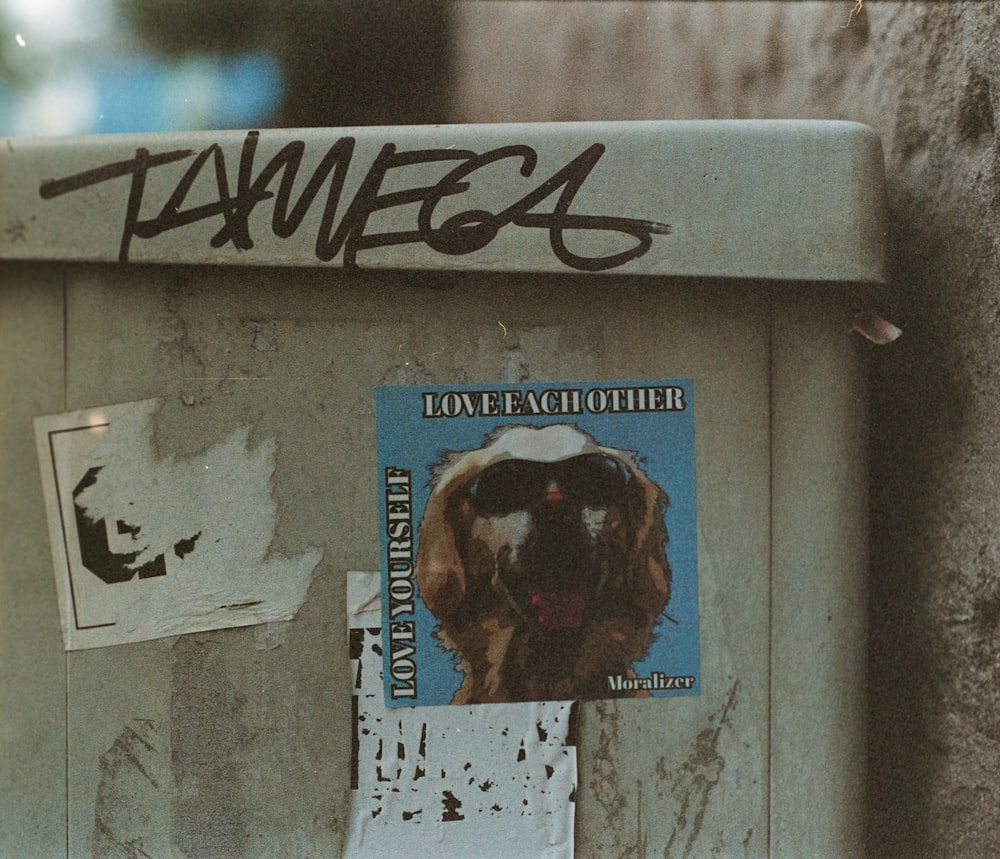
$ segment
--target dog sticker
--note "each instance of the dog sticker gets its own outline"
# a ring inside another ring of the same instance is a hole
[[[376,395],[378,431],[383,594],[383,650],[386,702],[390,705],[499,703],[610,698],[642,698],[699,694],[692,383],[684,380],[483,388],[379,388]]]

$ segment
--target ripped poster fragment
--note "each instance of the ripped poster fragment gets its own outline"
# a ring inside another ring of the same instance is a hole
[[[683,379],[495,386],[385,387],[376,389],[381,560],[383,580],[383,640],[386,703],[390,706],[487,703],[696,695],[700,692],[694,453],[693,383]]]
[[[351,859],[373,859],[404,854],[412,859],[455,859],[527,856],[557,859],[572,858],[576,782],[575,705],[570,702],[538,702],[462,708],[387,708],[382,700],[381,619],[379,573],[349,573],[348,596],[350,654],[354,683],[350,821],[345,856]]]
[[[276,447],[272,439],[250,448],[248,427],[240,427],[220,442],[192,458],[158,457],[153,446],[153,418],[160,401],[148,400],[35,418],[36,441],[45,499],[65,647],[72,650],[139,641],[185,633],[291,619],[303,602],[322,553],[314,547],[291,559],[269,553],[278,511],[269,491]]]

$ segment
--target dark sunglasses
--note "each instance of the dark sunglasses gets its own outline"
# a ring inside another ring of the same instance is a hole
[[[500,516],[533,508],[545,495],[547,489],[553,482],[568,500],[585,507],[604,508],[623,504],[632,474],[619,459],[602,454],[595,453],[581,455],[553,463],[545,463],[528,460],[510,459],[496,463],[483,470],[469,486],[469,496],[481,515]]]

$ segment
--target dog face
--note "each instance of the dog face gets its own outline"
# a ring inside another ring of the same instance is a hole
[[[509,657],[517,660],[517,670],[558,674],[561,666],[573,676],[562,681],[563,698],[602,678],[585,678],[580,660],[590,659],[596,672],[624,670],[645,652],[652,640],[652,629],[670,596],[670,570],[665,556],[666,530],[662,519],[668,498],[640,469],[631,453],[602,446],[578,428],[565,424],[542,427],[514,426],[496,431],[482,448],[449,457],[438,473],[422,521],[415,573],[423,601],[442,624],[442,641],[458,650],[465,672],[476,671],[473,651],[480,650],[491,672],[514,670],[499,664]],[[588,644],[602,650],[608,658],[586,655]],[[479,639],[492,636],[507,643],[502,647]]]

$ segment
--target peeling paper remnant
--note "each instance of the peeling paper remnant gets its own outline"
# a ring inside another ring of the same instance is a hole
[[[349,573],[348,602],[351,659],[354,688],[352,702],[354,736],[351,773],[351,813],[345,858],[364,859],[404,854],[409,859],[538,857],[542,859],[572,859],[576,779],[573,701],[431,707],[386,708],[382,691],[381,620],[378,573]]]
[[[902,330],[876,312],[873,308],[873,300],[867,289],[863,287],[856,287],[851,290],[851,297],[855,312],[849,332],[856,334],[877,345],[886,345],[893,342],[902,335]],[[860,0],[856,9],[860,10]]]
[[[851,332],[858,334],[876,345],[885,345],[893,342],[901,336],[902,330],[887,320],[876,314],[868,311],[863,311],[856,314],[852,322]]]
[[[66,650],[72,650],[159,638],[185,633],[292,619],[303,602],[322,552],[312,547],[293,559],[267,553],[274,535],[277,509],[269,491],[276,449],[273,439],[249,448],[249,428],[241,426],[220,442],[192,458],[156,457],[153,446],[153,416],[160,403],[150,400],[34,419]]]

